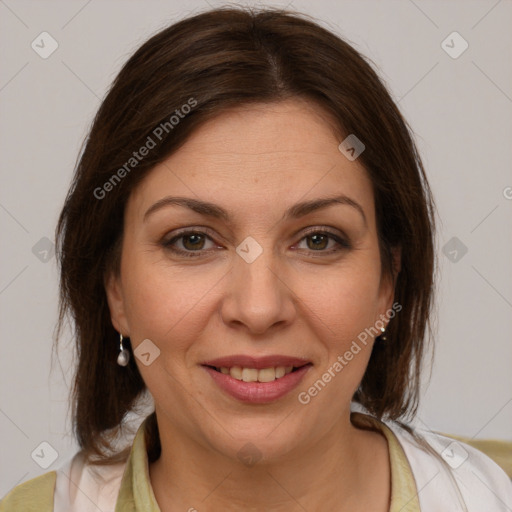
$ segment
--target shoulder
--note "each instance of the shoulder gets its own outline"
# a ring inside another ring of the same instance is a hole
[[[18,511],[31,512],[48,512],[53,511],[53,499],[56,480],[56,471],[51,471],[16,486],[4,497],[0,503],[0,512],[14,512]]]
[[[441,510],[448,502],[458,506],[467,507],[468,511],[492,510],[497,512],[512,510],[512,482],[503,469],[484,453],[464,442],[439,433],[421,429],[413,429],[412,435],[395,422],[386,422],[387,426],[392,429],[405,452],[415,478],[422,510]]]
[[[82,453],[78,452],[64,464],[56,470],[46,473],[17,486],[6,495],[0,503],[0,512],[96,512],[100,510],[107,512],[114,511],[126,463],[122,463],[100,466],[85,463]]]
[[[57,470],[54,499],[55,503],[55,512],[65,511],[70,512],[89,512],[101,510],[105,512],[114,511],[118,494],[126,463],[103,465],[94,465],[85,462],[83,454],[79,452],[67,463]]]

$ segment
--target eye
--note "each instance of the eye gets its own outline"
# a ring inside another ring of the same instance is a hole
[[[195,257],[201,254],[193,254],[202,252],[213,248],[214,244],[209,248],[205,248],[206,241],[213,242],[211,238],[204,232],[196,230],[191,230],[187,231],[184,231],[167,241],[163,241],[162,245],[166,248],[177,254],[189,257]]]
[[[180,256],[191,257],[199,257],[206,252],[211,252],[216,246],[211,237],[205,232],[198,230],[187,230],[179,233],[170,239],[162,241],[162,246],[166,249]],[[306,251],[319,253],[328,255],[346,249],[350,249],[351,245],[348,241],[338,234],[332,232],[325,228],[321,229],[313,228],[306,232],[306,235],[299,242],[298,246],[304,241],[306,242],[306,248],[299,248],[300,251]],[[209,241],[211,247],[206,247]]]
[[[306,246],[306,250],[313,252],[327,253],[328,254],[351,248],[351,246],[349,242],[337,234],[325,229],[320,230],[317,228],[313,228],[307,232],[305,236],[301,240],[298,245],[305,240]],[[329,248],[329,242],[332,242],[331,246]]]

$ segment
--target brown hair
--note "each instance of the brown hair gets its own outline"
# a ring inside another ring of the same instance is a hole
[[[60,309],[57,337],[68,312],[74,322],[78,362],[73,389],[73,421],[76,438],[88,459],[100,463],[115,462],[126,455],[112,452],[112,440],[122,429],[123,421],[146,388],[132,356],[128,367],[117,366],[118,334],[112,325],[103,282],[109,271],[118,272],[125,205],[133,189],[153,167],[179,148],[202,123],[231,108],[250,103],[273,102],[295,97],[308,99],[335,120],[341,137],[354,133],[367,147],[359,157],[373,184],[377,224],[383,271],[396,280],[395,299],[403,308],[389,324],[386,342],[375,344],[365,375],[353,399],[379,418],[398,419],[413,415],[417,410],[421,368],[433,296],[434,268],[434,207],[428,183],[408,125],[371,65],[349,44],[300,13],[275,9],[219,8],[190,17],[168,27],[153,36],[130,57],[114,81],[95,118],[77,165],[75,175],[56,228],[57,251],[61,268]],[[141,160],[126,168],[135,151],[144,145],[154,130],[167,122],[166,136]],[[149,448],[153,458],[158,458],[159,443],[154,414],[150,418]],[[168,120],[183,104],[196,105],[171,128]],[[398,276],[392,270],[391,248],[401,247],[401,270]]]

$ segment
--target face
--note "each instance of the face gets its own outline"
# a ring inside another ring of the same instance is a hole
[[[314,105],[297,99],[279,103],[249,106],[224,113],[198,129],[178,151],[152,170],[133,192],[126,207],[120,273],[107,280],[107,292],[114,327],[131,340],[140,372],[155,401],[158,421],[176,437],[232,457],[249,441],[269,458],[308,448],[330,432],[349,424],[350,401],[365,372],[373,343],[373,335],[360,336],[391,309],[394,287],[381,271],[372,186],[366,171],[357,160],[349,161],[338,149],[339,142],[328,121]],[[194,204],[179,203],[171,198],[190,199]],[[321,204],[315,201],[334,198],[338,200]]]

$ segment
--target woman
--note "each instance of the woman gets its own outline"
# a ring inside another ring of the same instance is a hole
[[[381,511],[508,510],[512,507],[512,487],[505,473],[480,451],[436,434],[412,430],[404,420],[414,417],[433,297],[434,207],[421,162],[405,121],[374,71],[352,47],[304,16],[276,10],[253,11],[225,8],[190,17],[158,33],[137,50],[122,69],[97,114],[83,152],[57,228],[61,269],[61,323],[68,312],[74,318],[79,358],[73,397],[75,434],[82,449],[67,465],[16,487],[3,501],[2,510],[262,511],[321,510]],[[143,421],[131,445],[119,450],[130,412],[137,411],[146,395],[154,401],[154,411]]]

